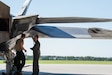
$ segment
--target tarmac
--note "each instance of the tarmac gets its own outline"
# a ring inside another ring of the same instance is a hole
[[[101,65],[97,64],[99,65],[93,64],[41,64],[39,65],[40,69],[39,75],[112,75],[112,65]],[[32,73],[32,64],[26,64],[23,69],[22,72],[23,75],[31,75]],[[2,72],[5,72],[5,64],[0,64],[0,75],[2,75]]]

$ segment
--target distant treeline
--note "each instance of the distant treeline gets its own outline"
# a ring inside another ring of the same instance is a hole
[[[112,57],[108,58],[110,57],[96,57],[88,56],[82,57],[84,56],[79,57],[71,56],[40,56],[40,60],[78,60],[91,61],[112,61]],[[26,59],[28,60],[32,60],[34,58],[31,56],[27,56]]]
[[[112,61],[112,57],[99,57],[85,56],[86,57],[81,56],[77,57],[73,56],[40,56],[40,60],[78,60],[91,61]],[[26,60],[33,60],[33,56],[26,56]],[[2,56],[1,58],[0,56],[0,60],[3,60]]]

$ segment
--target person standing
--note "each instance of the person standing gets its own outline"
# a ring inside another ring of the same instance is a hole
[[[24,43],[25,34],[21,34],[21,35],[20,39],[17,40],[15,45],[14,48],[16,51],[16,57],[14,59],[14,65],[16,66],[17,70],[18,71],[14,74],[17,75],[22,75],[22,73],[21,73],[23,66],[24,68],[25,62],[25,56],[23,52],[23,49],[26,53],[26,49],[23,47]]]
[[[39,75],[39,63],[40,51],[40,43],[38,39],[38,35],[36,35],[32,38],[35,43],[33,47],[31,48],[33,52],[33,71],[32,75]]]

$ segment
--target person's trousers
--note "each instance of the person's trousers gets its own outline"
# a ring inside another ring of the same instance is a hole
[[[35,54],[37,53],[33,53],[33,74],[31,75],[39,75],[39,60],[40,54],[39,53]]]
[[[24,67],[25,63],[25,56],[23,52],[21,51],[16,53],[16,57],[14,59],[14,64],[16,67],[18,72],[21,72],[23,67]]]

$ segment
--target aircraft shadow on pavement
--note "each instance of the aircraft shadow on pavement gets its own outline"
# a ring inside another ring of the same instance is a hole
[[[101,74],[69,74],[57,73],[52,73],[44,72],[40,72],[39,75],[103,75]],[[23,75],[31,75],[33,73],[31,72],[23,72]]]
[[[44,72],[40,72],[39,75],[103,75],[101,74],[68,74],[56,73],[50,73]],[[22,75],[31,75],[32,73],[33,72],[23,71],[22,70]],[[0,75],[2,75],[3,72],[5,72],[5,70],[0,70]]]

